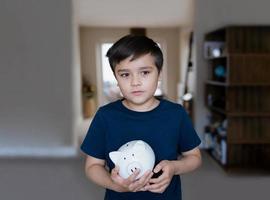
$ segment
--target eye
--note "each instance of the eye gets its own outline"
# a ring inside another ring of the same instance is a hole
[[[126,160],[126,157],[124,157],[124,160]]]
[[[148,75],[150,72],[151,71],[143,71],[140,73],[144,76]]]
[[[129,144],[126,144],[126,146],[129,146]]]
[[[131,155],[134,157],[134,154]]]
[[[129,73],[124,73],[120,74],[121,77],[125,78],[129,76]]]

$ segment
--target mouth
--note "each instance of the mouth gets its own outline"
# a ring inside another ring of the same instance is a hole
[[[134,91],[130,93],[133,93],[131,94],[135,96],[139,96],[144,93],[143,92],[143,91]]]

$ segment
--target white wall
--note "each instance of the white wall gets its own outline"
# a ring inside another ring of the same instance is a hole
[[[72,91],[73,85],[71,76],[72,72],[72,53],[71,0],[48,0],[44,1],[24,0],[2,0],[0,3],[0,23],[1,27],[0,36],[0,89],[1,93],[0,104],[0,154],[6,151],[21,154],[20,149],[42,148],[46,149],[56,147],[67,147],[72,145],[73,141],[74,120],[72,116],[73,112]]]
[[[77,149],[79,147],[80,143],[81,142],[79,137],[82,131],[83,124],[85,123],[83,118],[82,101],[82,96],[81,92],[82,88],[81,67],[80,50],[80,30],[78,14],[76,10],[76,1],[78,0],[72,0],[72,8],[73,6],[72,13],[72,68],[71,72],[72,90],[72,117],[73,139],[72,137],[73,143],[73,147],[74,145]]]
[[[179,76],[180,78],[179,82],[180,84],[178,87],[178,101],[179,103],[183,103],[182,100],[184,93],[186,78],[187,78],[188,84],[187,83],[189,92],[194,93],[194,86],[193,71],[191,71],[188,75],[188,77],[186,77],[188,62],[188,58],[190,49],[189,48],[189,44],[190,36],[192,29],[191,27],[183,27],[180,29],[179,36],[180,56],[181,59],[179,60],[180,64]],[[194,43],[193,46],[191,50],[194,51]],[[194,56],[194,52],[192,52],[192,57]],[[195,63],[193,61],[193,69]]]
[[[203,0],[197,0],[195,4],[195,24],[194,28],[195,32],[196,54],[196,68],[195,72],[196,76],[195,103],[195,126],[198,132],[201,133],[203,132],[203,127],[206,122],[206,115],[207,111],[204,106],[204,83],[207,77],[207,68],[205,60],[203,58],[203,38],[205,33],[224,26],[233,24],[236,25],[253,24],[251,25],[260,24],[260,25],[265,24],[269,25],[270,21],[270,14],[269,10],[270,6],[270,1],[266,0],[260,0],[256,1],[250,0]]]

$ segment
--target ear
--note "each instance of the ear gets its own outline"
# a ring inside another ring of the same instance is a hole
[[[116,164],[121,154],[121,152],[117,151],[112,151],[114,152],[110,152],[109,155],[110,158],[114,164]]]
[[[159,73],[158,77],[158,81],[161,81],[162,79],[162,69]]]
[[[136,150],[142,150],[143,149],[144,151],[145,147],[145,143],[142,141],[140,140],[136,142],[133,147],[135,151]]]

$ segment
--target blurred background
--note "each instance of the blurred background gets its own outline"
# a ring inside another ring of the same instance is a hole
[[[160,46],[164,54],[164,70],[155,95],[184,105],[202,141],[201,147],[203,158],[203,165],[199,170],[182,176],[183,200],[240,199],[269,199],[270,169],[270,52],[270,2],[266,0],[253,1],[249,0],[171,0],[167,1],[157,0],[134,1],[126,0],[107,1],[103,0],[0,0],[0,167],[0,199],[6,200],[21,199],[63,199],[67,200],[80,199],[103,199],[104,190],[88,181],[84,174],[84,154],[78,149],[98,107],[122,97],[120,93],[105,56],[107,50],[116,40],[129,33],[145,35],[155,40]]]

